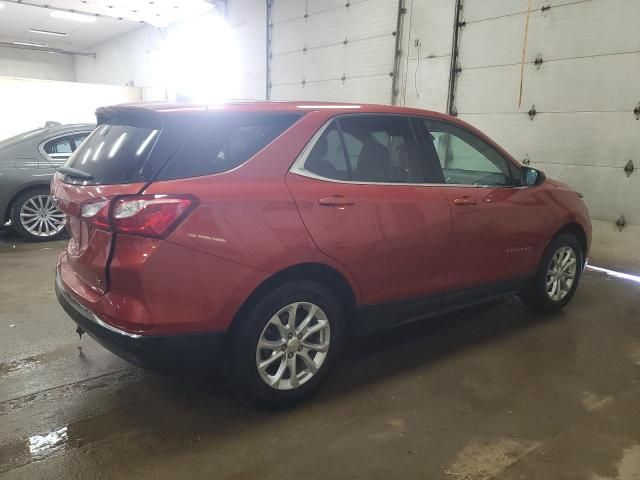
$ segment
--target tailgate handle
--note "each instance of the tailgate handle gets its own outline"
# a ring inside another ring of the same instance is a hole
[[[330,196],[332,197],[327,197],[319,199],[318,202],[321,206],[349,206],[354,204],[354,202],[348,198],[341,196]]]
[[[464,197],[457,198],[453,200],[454,205],[463,206],[473,205],[477,205],[477,200],[467,196],[462,196]]]

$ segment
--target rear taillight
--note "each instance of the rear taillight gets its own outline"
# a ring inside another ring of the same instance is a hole
[[[162,238],[173,230],[197,205],[197,199],[189,195],[133,195],[131,196],[122,196],[111,199],[102,199],[84,204],[81,211],[82,218],[90,222],[98,228],[112,231],[117,233]]]
[[[84,219],[98,228],[108,230],[110,229],[109,214],[110,200],[102,198],[101,199],[89,201],[83,204],[81,209],[80,216]]]

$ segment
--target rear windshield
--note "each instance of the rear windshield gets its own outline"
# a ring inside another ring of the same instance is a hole
[[[112,118],[97,127],[73,154],[65,165],[91,175],[93,178],[85,183],[96,184],[114,184],[131,183],[156,179],[178,179],[223,172],[234,168],[246,161],[270,143],[300,118],[301,114],[277,113],[216,113],[190,118],[167,118],[162,126],[158,123],[123,121],[122,118]]]
[[[93,176],[91,183],[106,184],[128,183],[142,180],[141,170],[160,132],[159,128],[146,128],[127,125],[120,125],[104,124],[97,127],[79,147],[69,159],[65,166],[80,170]]]
[[[185,142],[160,173],[158,179],[173,179],[207,175],[231,170],[245,162],[270,143],[300,118],[301,114],[275,113],[240,113],[236,114],[222,114],[207,116],[196,128],[189,141]]]

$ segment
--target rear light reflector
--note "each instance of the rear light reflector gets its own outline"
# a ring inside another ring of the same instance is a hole
[[[115,232],[120,233],[162,238],[171,232],[175,226],[187,216],[197,204],[195,197],[184,195],[141,195],[129,197],[119,197],[115,201],[111,215],[111,224]]]
[[[170,233],[197,205],[198,201],[195,197],[188,195],[133,195],[129,196],[120,196],[112,199],[102,198],[84,203],[81,210],[81,217],[99,229],[112,231],[116,233],[162,238]]]

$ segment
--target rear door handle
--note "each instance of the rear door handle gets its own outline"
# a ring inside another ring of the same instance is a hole
[[[355,204],[351,199],[341,196],[330,196],[332,197],[327,197],[319,199],[318,202],[321,206],[349,206]]]
[[[463,206],[473,205],[477,205],[478,201],[473,198],[469,197],[464,196],[466,197],[463,197],[457,198],[453,200],[454,205]]]

